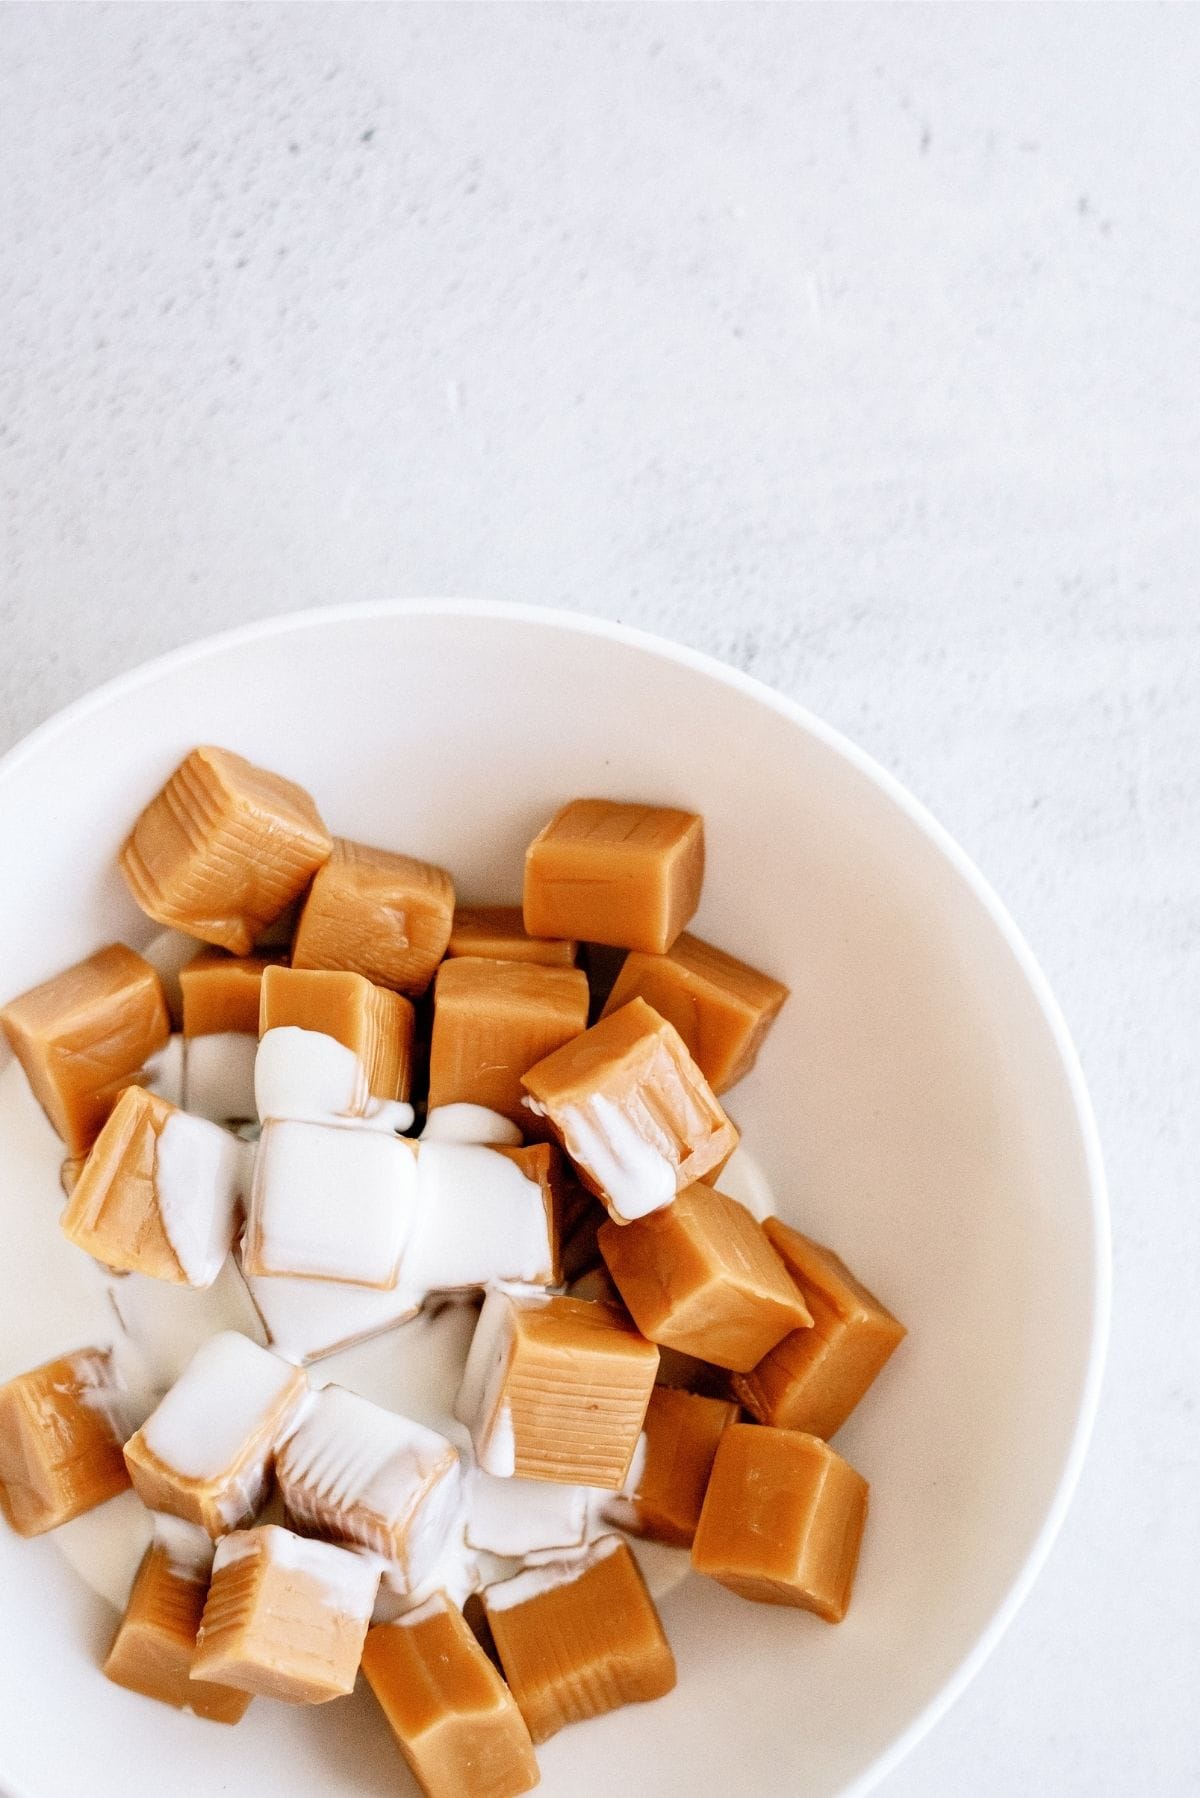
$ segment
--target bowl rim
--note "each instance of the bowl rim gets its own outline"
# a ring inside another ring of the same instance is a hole
[[[1028,1553],[976,1641],[944,1685],[891,1744],[842,1790],[841,1798],[862,1798],[888,1776],[951,1708],[985,1664],[1026,1599],[1046,1561],[1074,1496],[1093,1430],[1103,1377],[1111,1312],[1111,1227],[1108,1194],[1099,1133],[1081,1062],[1059,1003],[1021,930],[978,866],[926,806],[893,774],[849,738],[796,701],[715,656],[623,622],[552,606],[475,597],[372,600],[304,608],[248,622],[192,640],[117,674],[51,715],[0,756],[0,786],[48,744],[96,711],[178,669],[250,643],[329,625],[392,618],[445,616],[509,620],[584,637],[601,637],[692,669],[765,705],[840,755],[887,796],[945,857],[986,911],[1014,956],[1050,1031],[1065,1074],[1086,1166],[1093,1238],[1090,1337],[1075,1422],[1050,1505]]]

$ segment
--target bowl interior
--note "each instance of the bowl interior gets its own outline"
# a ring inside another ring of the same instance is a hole
[[[855,1600],[843,1626],[743,1601],[693,1577],[665,1602],[664,1620],[679,1660],[679,1687],[669,1699],[566,1732],[542,1750],[546,1793],[623,1794],[652,1786],[662,1798],[713,1790],[825,1794],[869,1776],[955,1680],[1021,1580],[1070,1473],[1094,1375],[1104,1272],[1097,1179],[1073,1074],[1018,948],[971,877],[917,813],[845,746],[735,675],[625,632],[543,614],[470,607],[317,614],[188,651],[117,685],[32,739],[0,773],[0,838],[13,852],[0,948],[0,995],[11,995],[114,936],[138,943],[150,934],[115,874],[113,852],[137,811],[193,743],[220,741],[305,783],[335,831],[427,856],[452,868],[463,898],[517,898],[524,844],[563,798],[592,792],[680,803],[705,813],[709,866],[697,932],[786,980],[794,991],[752,1076],[730,1096],[729,1108],[772,1181],[783,1215],[835,1247],[910,1327],[910,1336],[836,1444],[872,1482],[871,1512]],[[197,1788],[321,1794],[392,1792],[405,1776],[367,1697],[308,1712],[257,1703],[236,1731],[196,1722],[113,1688],[94,1669],[114,1620],[46,1539],[28,1544],[0,1531],[0,1785],[40,1798],[71,1788],[86,1763],[94,1796],[161,1790],[163,1766],[194,1767]],[[0,1208],[9,1245],[0,1313],[0,1378],[62,1349],[62,1311],[44,1295],[56,1193],[20,1190],[0,1142]],[[95,1754],[104,1741],[130,1744],[131,1754]]]

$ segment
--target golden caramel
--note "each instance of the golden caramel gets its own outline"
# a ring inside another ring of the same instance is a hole
[[[121,852],[120,867],[138,905],[154,920],[245,957],[258,939],[300,893],[331,852],[331,840],[309,795],[294,783],[258,767],[233,752],[208,746],[193,750],[141,814]]]
[[[688,1050],[715,1092],[720,1094],[747,1075],[775,1017],[789,994],[786,986],[685,931],[665,955],[653,955],[634,950],[626,958],[601,1015],[612,1013],[635,997],[642,998],[677,1029]]]
[[[180,1564],[161,1544],[152,1543],[141,1562],[127,1605],[103,1669],[107,1678],[124,1688],[214,1721],[236,1725],[252,1701],[248,1694],[190,1677],[208,1585],[208,1570],[201,1565]]]
[[[813,1316],[813,1328],[788,1334],[753,1370],[736,1376],[732,1384],[740,1401],[759,1421],[829,1439],[846,1420],[906,1334],[905,1328],[834,1254],[772,1217],[762,1226]]]
[[[430,1056],[429,1101],[431,1108],[464,1101],[496,1110],[522,1124],[529,1120],[520,1079],[534,1064],[580,1034],[587,1024],[588,994],[586,976],[576,968],[547,967],[527,962],[488,960],[472,956],[446,961],[438,971],[434,992],[434,1016]]]
[[[155,1175],[159,1136],[177,1108],[140,1087],[126,1088],[100,1134],[74,1186],[60,1223],[66,1237],[106,1266],[121,1271],[134,1271],[179,1285],[189,1282],[167,1235],[160,1211]]]
[[[364,1558],[332,1544],[307,1540],[277,1526],[269,1525],[227,1536],[217,1545],[211,1581],[198,1636],[191,1677],[291,1703],[322,1703],[352,1691],[379,1581],[379,1569]]]
[[[810,1326],[809,1311],[761,1226],[741,1204],[700,1181],[685,1187],[671,1204],[623,1227],[609,1221],[599,1231],[598,1244],[622,1299],[642,1333],[651,1340],[722,1367],[746,1371],[755,1366],[787,1333]]]
[[[565,1157],[556,1144],[534,1143],[519,1148],[508,1145],[491,1144],[492,1150],[514,1163],[528,1180],[536,1182],[541,1188],[547,1223],[547,1238],[551,1251],[551,1267],[547,1284],[558,1285],[563,1279],[561,1248],[561,1219],[572,1201],[577,1186],[572,1177]]]
[[[544,1742],[566,1725],[665,1695],[676,1683],[675,1661],[644,1581],[627,1544],[614,1537],[603,1537],[576,1560],[535,1567],[483,1592],[485,1609],[506,1678],[535,1743]]]
[[[120,944],[105,948],[10,1002],[0,1012],[0,1023],[38,1101],[73,1157],[88,1152],[120,1093],[168,1040],[170,1024],[160,977],[152,966],[131,950]]]
[[[362,1669],[411,1771],[426,1798],[514,1798],[538,1785],[540,1776],[528,1729],[506,1684],[476,1640],[462,1613],[440,1592],[406,1618],[370,1629],[363,1651]]]
[[[276,964],[277,958],[262,955],[237,957],[219,949],[207,948],[180,969],[183,1035],[188,1038],[229,1033],[258,1036],[261,986],[266,967]]]
[[[667,951],[697,909],[704,872],[703,821],[699,815],[670,808],[583,798],[565,805],[530,845],[526,853],[523,910],[525,930],[533,937],[574,939],[655,953]]]
[[[531,937],[525,932],[521,906],[465,906],[460,904],[455,910],[452,930],[446,952],[448,958],[470,956],[503,961],[524,961],[546,965],[569,967],[575,966],[578,949],[577,942]]]
[[[0,1385],[0,1508],[11,1527],[24,1537],[41,1534],[80,1515],[129,1487],[121,1446],[126,1427],[123,1398],[109,1352],[89,1347],[43,1365]]]
[[[298,923],[291,959],[296,968],[346,970],[359,973],[372,982],[413,996],[424,992],[447,948],[454,914],[454,888],[449,874],[436,866],[405,855],[336,838],[331,856],[314,880]]]
[[[732,1424],[721,1435],[692,1549],[692,1565],[747,1600],[805,1608],[831,1623],[841,1622],[850,1601],[868,1503],[868,1483],[817,1436],[752,1424]]]
[[[716,1453],[724,1430],[740,1416],[738,1404],[658,1385],[653,1392],[644,1423],[645,1448],[636,1482],[627,1498],[612,1501],[611,1520],[641,1536],[673,1546],[690,1547],[696,1530]]]
[[[602,1199],[616,1223],[626,1223],[669,1204],[681,1189],[722,1166],[737,1145],[738,1135],[674,1028],[641,999],[635,999],[529,1069],[522,1084],[569,1154],[583,1182]]]
[[[519,1296],[494,1290],[485,1301],[460,1390],[457,1414],[471,1427],[477,1458],[488,1473],[618,1490],[625,1480],[637,1443],[658,1366],[658,1351],[633,1328],[625,1312],[616,1307],[564,1297]]]
[[[356,1054],[365,1069],[369,1093],[377,1099],[407,1100],[411,1081],[415,1019],[413,1005],[397,991],[377,985],[356,972],[273,967],[264,974],[261,991],[261,1009],[255,1025],[263,1034],[273,1028],[292,1027],[329,1035]]]

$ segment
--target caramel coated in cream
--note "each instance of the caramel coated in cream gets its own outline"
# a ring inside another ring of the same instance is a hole
[[[704,872],[703,819],[697,814],[672,808],[599,799],[579,799],[564,806],[530,845],[526,853],[523,910],[525,928],[531,936],[573,939],[660,954],[669,949],[697,908]]]
[[[452,879],[443,869],[413,857],[337,838],[331,855],[314,880],[299,920],[293,945],[292,964],[296,968],[346,970],[359,973],[372,982],[413,996],[424,992],[446,950],[453,922],[454,894]]]
[[[356,1054],[363,1066],[371,1096],[387,1100],[407,1100],[411,1081],[415,1019],[413,1006],[404,996],[353,971],[273,966],[262,977],[260,1006],[255,1026],[264,1036],[270,1029],[291,1027],[328,1035]]]
[[[0,1508],[10,1526],[23,1536],[36,1536],[69,1521],[127,1489],[130,1482],[122,1455],[124,1398],[108,1351],[88,1347],[21,1374],[0,1387]]]
[[[167,1043],[171,1025],[159,975],[145,959],[118,943],[101,950],[8,1003],[0,1012],[0,1019],[9,1042],[49,1120],[74,1157],[87,1153],[122,1090],[132,1082],[147,1061]]]
[[[868,1483],[823,1441],[809,1434],[754,1424],[733,1424],[725,1430],[718,1446],[692,1550],[692,1566],[748,1600],[804,1608],[832,1623],[841,1621],[849,1605],[867,1511]]]
[[[120,866],[136,902],[155,921],[244,957],[257,940],[306,886],[331,853],[331,839],[309,795],[295,783],[259,767],[228,750],[207,746],[193,750],[139,817],[121,852]]]
[[[522,1077],[532,1066],[586,1029],[588,1009],[588,984],[583,972],[572,967],[547,967],[527,961],[490,960],[471,956],[445,961],[438,972],[434,992],[434,1016],[430,1055],[429,1105],[435,1107],[462,1102],[478,1104],[525,1124],[531,1120],[523,1105]]]

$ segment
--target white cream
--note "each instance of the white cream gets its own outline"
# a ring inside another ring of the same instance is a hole
[[[517,1164],[488,1147],[423,1139],[417,1155],[417,1207],[413,1232],[404,1255],[403,1278],[408,1285],[426,1291],[462,1289],[505,1281],[548,1285],[554,1276],[551,1228],[540,1182],[528,1179]]]
[[[246,1266],[257,1276],[281,1275],[332,1280],[378,1288],[395,1287],[402,1255],[413,1225],[417,1176],[413,1147],[396,1137],[371,1130],[351,1130],[325,1124],[273,1120],[265,1124],[257,1151],[244,1258]]]
[[[221,1124],[253,1120],[257,1117],[255,1084],[258,1042],[256,1037],[248,1033],[222,1032],[190,1038],[186,1041],[184,1079],[185,1108],[197,1116]]]
[[[217,1480],[231,1468],[274,1409],[295,1373],[293,1366],[236,1332],[223,1332],[207,1340],[142,1427],[145,1443],[153,1454],[186,1479]]]
[[[486,1449],[495,1420],[513,1343],[512,1298],[499,1289],[488,1292],[476,1325],[454,1408],[454,1415],[469,1428],[477,1458],[485,1470],[503,1478],[507,1456],[498,1454],[499,1466],[491,1465]]]
[[[224,1568],[244,1559],[265,1557],[269,1565],[318,1582],[328,1607],[362,1624],[370,1619],[380,1578],[380,1567],[374,1558],[325,1542],[302,1537],[279,1525],[265,1525],[255,1530],[237,1532],[223,1537],[216,1546],[213,1564],[213,1578]]]
[[[147,1062],[141,1083],[149,1091],[168,1102],[182,1108],[186,1102],[186,1041],[180,1034],[172,1034],[162,1049]]]
[[[636,1528],[638,1521],[636,1501],[644,1476],[648,1446],[647,1434],[644,1430],[639,1436],[626,1478],[618,1492],[593,1487],[588,1489],[588,1535],[593,1536],[606,1524],[628,1529]]]
[[[677,1159],[671,1137],[648,1115],[639,1118],[643,1128],[637,1127],[625,1110],[601,1092],[581,1104],[556,1108],[555,1120],[570,1158],[582,1165],[605,1191],[615,1216],[629,1222],[663,1208],[675,1198],[677,1190]],[[531,1108],[544,1116],[544,1109],[527,1100]]]
[[[176,1111],[167,1120],[157,1139],[154,1176],[159,1216],[168,1241],[190,1286],[204,1288],[214,1282],[232,1247],[239,1201],[244,1195],[246,1171],[242,1145],[219,1125]]]
[[[110,1279],[107,1283],[106,1327],[113,1336],[115,1357],[125,1380],[137,1394],[137,1423],[147,1415],[165,1391],[179,1378],[198,1349],[216,1333],[234,1330],[256,1342],[263,1341],[263,1329],[231,1256],[210,1288],[192,1288],[136,1274]]]
[[[365,1066],[355,1052],[330,1035],[293,1026],[281,1026],[268,1030],[258,1043],[254,1074],[254,1090],[258,1116],[262,1121],[277,1120],[359,1125],[386,1132],[408,1131],[414,1120],[413,1108],[405,1102],[372,1097]]]
[[[430,1109],[420,1136],[422,1142],[448,1142],[479,1145],[494,1144],[506,1146],[521,1146],[523,1138],[520,1128],[504,1115],[485,1107],[465,1102],[458,1102]]]
[[[532,1566],[509,1579],[485,1589],[484,1600],[488,1611],[502,1611],[525,1604],[549,1591],[575,1582],[594,1566],[618,1550],[622,1539],[611,1534],[599,1538],[573,1556],[564,1556]]]
[[[347,1348],[400,1325],[417,1314],[424,1295],[401,1283],[389,1291],[325,1280],[249,1276],[246,1283],[272,1347],[293,1362],[309,1362]]]
[[[203,1528],[179,1518],[160,1513],[153,1513],[153,1544],[165,1552],[172,1572],[181,1578],[194,1578],[207,1580],[213,1563],[214,1542]]]
[[[476,1467],[467,1475],[467,1545],[500,1556],[522,1558],[532,1553],[580,1546],[586,1537],[589,1515],[589,1492],[586,1488],[546,1481],[495,1477]]]

